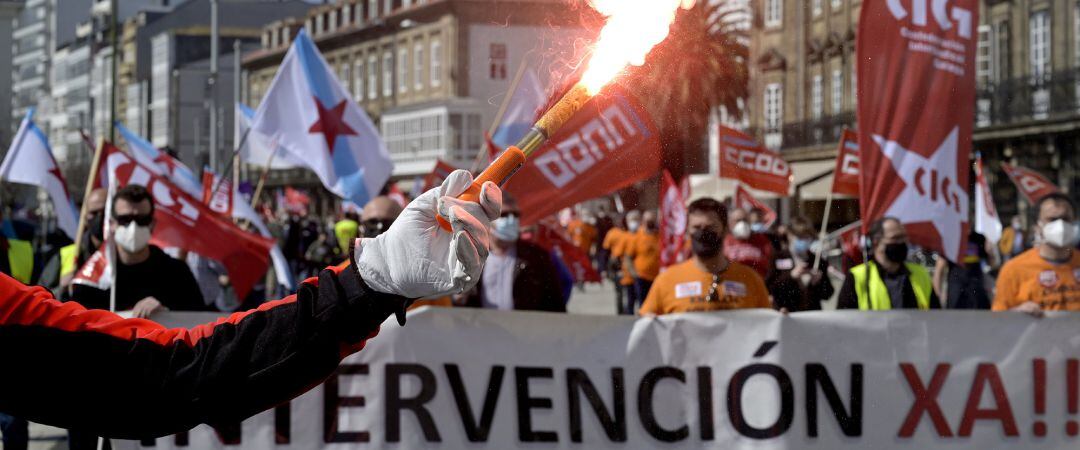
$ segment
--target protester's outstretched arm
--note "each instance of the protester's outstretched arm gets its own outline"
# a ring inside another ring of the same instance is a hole
[[[295,295],[191,329],[169,329],[149,320],[125,319],[103,310],[86,310],[75,302],[61,303],[42,287],[28,287],[3,275],[0,280],[0,348],[4,348],[5,369],[0,371],[0,411],[38,422],[67,428],[72,427],[120,438],[160,436],[189,429],[198,424],[236,422],[295,397],[323,381],[335,369],[342,358],[362,348],[366,339],[373,337],[384,319],[405,307],[405,298],[373,291],[364,284],[353,267],[325,271],[302,284]]]
[[[44,288],[27,286],[0,274],[0,349],[4,366],[0,373],[0,411],[41,423],[117,438],[155,437],[183,431],[201,423],[220,424],[236,422],[288,400],[318,385],[336,369],[342,358],[360,349],[385,319],[396,312],[402,322],[408,299],[459,293],[471,288],[479,279],[489,247],[488,228],[501,209],[501,190],[490,182],[483,185],[478,204],[456,200],[473,182],[468,171],[456,171],[438,188],[426,192],[409,205],[388,232],[375,239],[358,240],[351,266],[329,269],[303,283],[295,295],[191,329],[169,329],[148,320],[122,318],[106,311],[88,310],[74,302],[60,303]],[[438,214],[450,221],[452,232],[444,232],[435,221]]]

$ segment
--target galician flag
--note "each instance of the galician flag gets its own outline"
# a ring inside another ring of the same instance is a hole
[[[340,197],[361,205],[380,192],[391,174],[393,166],[387,149],[374,125],[362,109],[351,100],[347,91],[332,72],[305,30],[300,30],[255,115],[251,130],[266,136],[276,136],[280,147],[297,160],[302,161],[316,173],[326,188]]]
[[[64,178],[57,163],[52,154],[46,135],[33,121],[34,110],[30,109],[24,119],[0,167],[0,179],[8,182],[34,185],[45,190],[49,195],[53,204],[59,228],[72,239],[76,238],[78,223],[78,213],[72,201]]]
[[[548,96],[535,71],[530,69],[525,72],[512,93],[506,111],[491,140],[500,151],[514,144],[528,133],[535,121],[537,110],[545,104]]]
[[[243,103],[236,103],[235,119],[234,142],[244,141],[244,146],[239,151],[240,159],[249,164],[266,168],[268,161],[271,169],[290,169],[304,167],[302,163],[294,160],[292,155],[280,149],[278,145],[276,136],[266,136],[261,133],[248,131],[256,113]],[[243,140],[246,132],[247,138]]]
[[[975,161],[975,173],[976,177],[975,192],[975,207],[974,230],[983,235],[991,242],[995,243],[1000,240],[1003,228],[1000,219],[996,210],[991,190],[986,179],[981,155],[977,153]]]

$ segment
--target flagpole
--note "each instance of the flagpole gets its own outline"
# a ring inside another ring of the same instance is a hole
[[[503,119],[518,85],[523,77],[527,67],[526,60],[524,57],[520,63],[514,78],[511,83],[510,88],[503,100],[497,113],[489,129],[488,136],[493,136],[497,130]],[[486,154],[487,141],[484,145],[478,152],[470,169],[471,173],[479,170],[480,161],[482,156]]]
[[[252,198],[251,203],[252,210],[256,208],[257,202],[265,183],[265,181],[271,168],[272,163],[277,152],[276,147],[270,154],[267,159],[266,165],[261,174]]]
[[[824,244],[827,233],[827,225],[829,220],[833,198],[833,193],[831,188],[827,195],[825,208],[819,234],[819,247],[816,253],[813,268],[815,271],[819,269],[821,259],[824,248]]]
[[[88,202],[99,172],[101,156],[104,148],[104,139],[99,139],[98,145],[94,152],[86,185],[82,204],[80,210],[79,220],[77,228],[77,233],[75,237],[75,246],[76,252],[81,251],[81,246],[86,224],[87,208]]]

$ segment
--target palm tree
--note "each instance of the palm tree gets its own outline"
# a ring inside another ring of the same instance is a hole
[[[710,116],[716,108],[724,108],[730,116],[739,117],[741,111],[738,105],[748,97],[748,80],[749,76],[747,34],[737,28],[738,14],[745,14],[742,10],[723,8],[715,1],[699,0],[693,8],[679,12],[672,26],[670,35],[649,54],[643,66],[634,68],[617,82],[637,96],[650,112],[660,130],[665,166],[677,180],[699,167],[692,167],[701,162],[688,156],[703,149]]]

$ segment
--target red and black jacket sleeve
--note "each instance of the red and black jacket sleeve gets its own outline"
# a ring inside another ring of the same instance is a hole
[[[406,299],[373,291],[365,285],[354,267],[331,268],[301,284],[297,294],[190,329],[169,329],[145,319],[125,319],[106,311],[85,309],[75,302],[60,303],[45,288],[25,286],[0,274],[0,402],[0,411],[40,423],[83,430],[108,437],[134,439],[162,436],[189,429],[201,423],[218,424],[234,423],[293,398],[321,383],[333,372],[344,357],[361,349],[388,316],[405,311]]]

